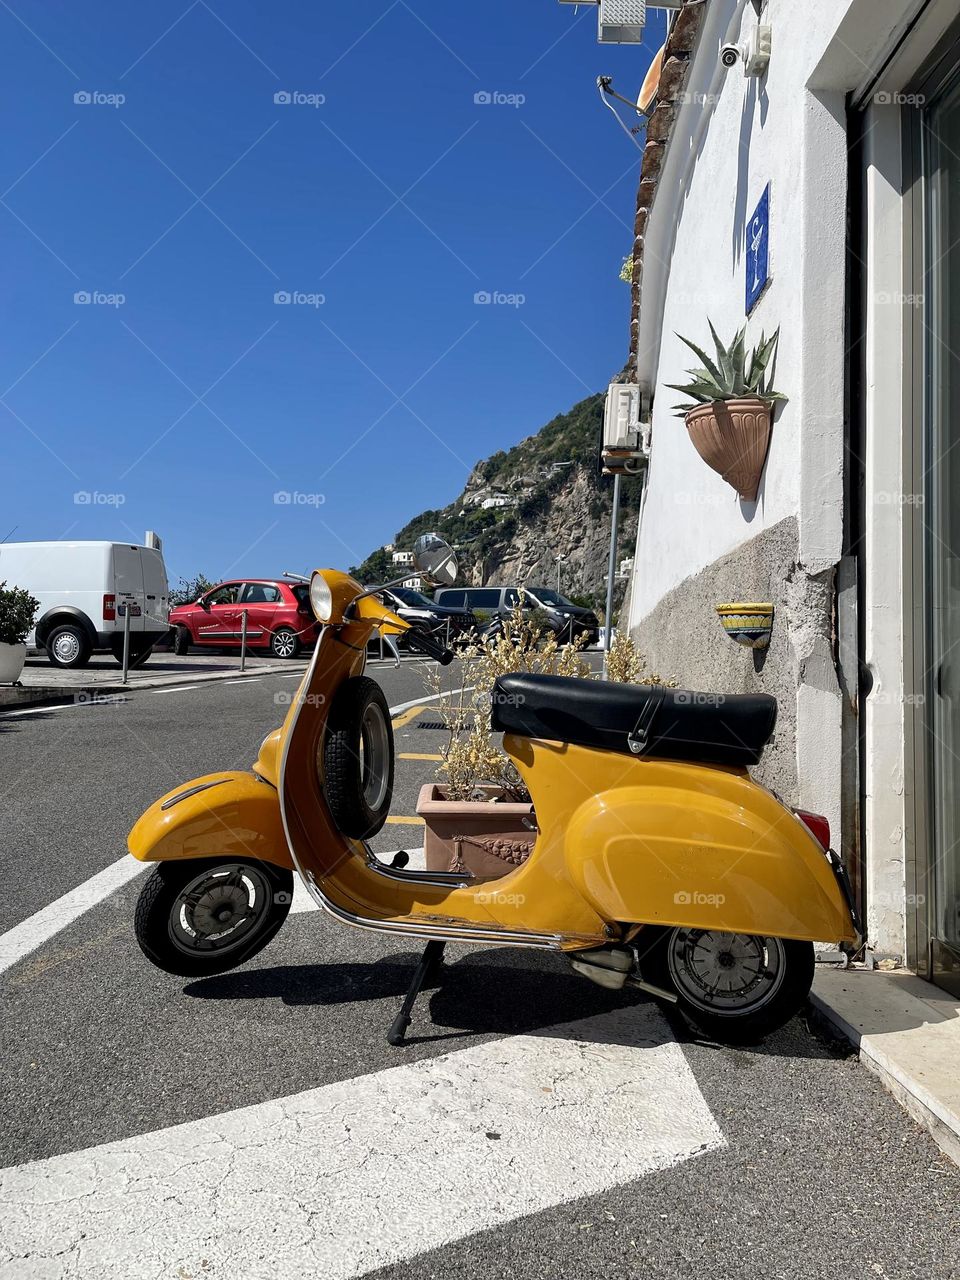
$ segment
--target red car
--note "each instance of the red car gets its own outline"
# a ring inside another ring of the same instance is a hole
[[[175,628],[174,652],[185,655],[193,645],[199,648],[240,647],[243,627],[243,612],[246,616],[247,646],[267,648],[275,658],[295,658],[304,646],[313,646],[321,632],[310,607],[307,585],[276,579],[247,579],[223,582],[210,590],[194,603],[176,606],[169,614],[170,625]]]

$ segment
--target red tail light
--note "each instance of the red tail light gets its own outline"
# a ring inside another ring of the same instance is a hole
[[[116,609],[115,607],[116,599],[114,594],[103,594],[103,621],[116,621]]]
[[[826,817],[797,809],[793,811],[826,851],[831,848],[831,836],[829,822]]]

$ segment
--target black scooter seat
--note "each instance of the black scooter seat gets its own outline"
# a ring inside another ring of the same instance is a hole
[[[492,728],[503,733],[655,758],[731,766],[755,765],[773,733],[777,711],[776,699],[768,695],[727,695],[700,693],[657,686],[644,686],[544,675],[512,674],[498,677],[493,690]]]

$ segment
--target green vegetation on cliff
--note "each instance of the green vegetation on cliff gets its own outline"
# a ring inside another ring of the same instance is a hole
[[[566,550],[566,539],[558,537],[558,525],[572,537],[586,534],[583,524],[606,527],[608,539],[613,479],[599,475],[598,461],[604,399],[601,392],[584,399],[509,450],[500,450],[476,465],[462,494],[447,507],[422,511],[397,532],[393,542],[398,549],[409,550],[421,532],[436,531],[458,548],[465,581],[480,583],[499,579],[498,566],[515,561],[519,543],[539,538],[544,563]],[[364,582],[382,582],[394,576],[390,556],[380,547],[350,572]],[[631,543],[642,486],[636,482],[622,485],[621,513],[626,542]],[[585,505],[570,513],[578,526],[563,529],[563,501],[575,485],[586,488]],[[598,584],[592,570],[587,581],[568,584],[591,593]],[[510,505],[482,507],[483,499],[504,494]]]

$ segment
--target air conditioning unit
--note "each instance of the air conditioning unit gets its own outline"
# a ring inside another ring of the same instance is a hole
[[[636,451],[639,447],[640,406],[641,394],[638,384],[613,382],[609,385],[605,402],[603,444],[604,451]]]
[[[598,42],[611,44],[642,43],[646,16],[647,0],[585,0],[598,6]],[[682,0],[668,0],[667,7],[681,7]],[[584,0],[560,0],[560,3],[582,3]]]
[[[642,43],[646,16],[646,0],[600,0],[598,16],[598,42],[608,44]]]

